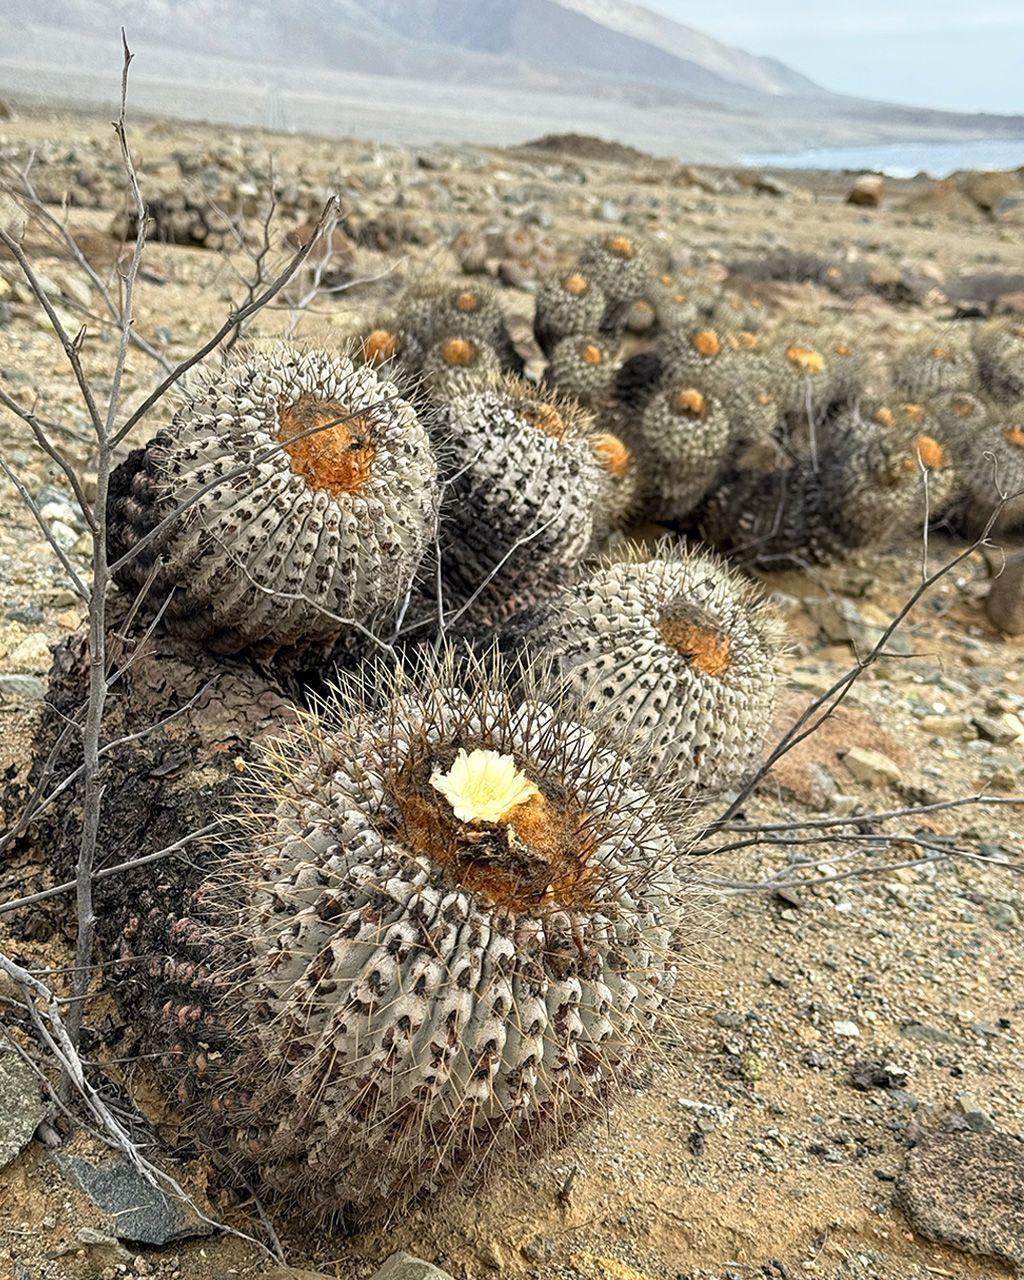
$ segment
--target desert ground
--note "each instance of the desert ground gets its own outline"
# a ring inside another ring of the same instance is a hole
[[[83,1193],[61,1160],[103,1155],[99,1141],[50,1110],[44,1127],[0,1168],[0,1275],[20,1280],[150,1277],[219,1280],[290,1274],[365,1279],[402,1248],[465,1280],[522,1276],[545,1280],[915,1280],[1011,1277],[1024,1263],[1021,1205],[988,1206],[965,1174],[959,1214],[924,1237],[893,1194],[915,1145],[939,1132],[1020,1141],[1024,1109],[1024,900],[1019,808],[989,802],[859,823],[857,843],[828,840],[734,848],[694,865],[705,896],[684,1019],[641,1084],[616,1103],[598,1131],[582,1131],[557,1150],[450,1188],[381,1226],[342,1232],[275,1223],[291,1272],[279,1272],[255,1246],[223,1232],[146,1248],[119,1237],[118,1221]],[[841,316],[880,354],[898,340],[966,325],[977,310],[1023,308],[1019,175],[887,183],[880,208],[844,204],[851,176],[689,168],[629,151],[579,143],[511,151],[458,146],[424,150],[150,121],[130,129],[144,192],[161,198],[199,181],[210,202],[244,202],[252,225],[267,193],[270,154],[280,197],[269,229],[275,263],[290,251],[284,237],[315,214],[321,195],[336,188],[347,220],[329,267],[334,291],[312,291],[308,268],[258,319],[255,331],[337,343],[417,278],[460,275],[459,246],[481,236],[515,335],[527,335],[537,278],[572,258],[582,238],[616,225],[650,237],[684,270],[720,282],[734,263],[790,252],[835,265],[842,278],[751,281],[750,288],[774,315],[797,327]],[[995,629],[983,610],[994,558],[975,550],[939,581],[821,729],[783,758],[744,810],[748,821],[786,823],[899,810],[983,795],[1005,801],[1024,796],[1024,643]],[[939,529],[927,540],[806,573],[763,575],[787,622],[788,647],[779,732],[872,646],[923,576],[963,552],[965,544]],[[0,769],[24,776],[54,646],[79,627],[83,610],[25,504],[6,478],[0,489]],[[101,274],[118,259],[125,195],[114,135],[106,118],[34,112],[0,122],[0,155],[21,166],[34,150],[33,182]],[[138,333],[173,361],[188,355],[244,296],[252,259],[225,235],[216,245],[150,242],[134,308]],[[109,1034],[119,1014],[100,989],[89,1012],[89,1051],[114,1097],[134,1096],[154,1134],[153,1159],[171,1161],[211,1216],[266,1239],[252,1205],[220,1184],[210,1160],[177,1136],[175,1111],[151,1089],[144,1046]],[[67,452],[88,471],[89,432],[62,353],[11,259],[0,256],[0,386],[59,424]],[[100,387],[108,384],[115,345],[98,296],[67,249],[37,224],[25,236],[32,260],[73,333],[86,324],[81,361]],[[0,411],[1,456],[51,520],[73,566],[86,573],[90,543],[65,482],[14,415]],[[0,947],[20,962],[66,978],[71,903],[61,899],[0,918]],[[0,867],[0,894],[14,898],[52,883],[40,850],[22,849]],[[152,358],[132,348],[124,387],[129,402],[145,396],[156,379]],[[998,1174],[1019,1198],[1024,1156]],[[142,444],[170,409],[162,406],[126,444]],[[13,1103],[0,1086],[0,1151]],[[869,768],[846,762],[851,747],[878,754]],[[936,1174],[928,1196],[944,1206],[951,1194]]]

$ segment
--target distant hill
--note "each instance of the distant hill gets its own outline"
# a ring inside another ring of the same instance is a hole
[[[83,0],[0,0],[0,14],[40,27],[91,36],[122,21],[136,40],[190,53],[289,66],[366,73],[393,77],[448,74],[462,80],[501,74],[504,79],[528,78],[530,72],[589,73],[616,80],[655,84],[725,97],[738,88],[767,93],[820,92],[809,81],[773,60],[754,57],[636,5],[615,0],[288,0]]]
[[[545,133],[578,130],[691,160],[734,159],[738,153],[892,141],[1024,136],[1024,119],[925,111],[864,101],[831,93],[778,61],[752,55],[625,0],[0,0],[0,92],[106,106],[116,93],[119,64],[118,27],[124,24],[138,59],[132,74],[135,107],[172,116],[409,142],[451,141],[512,142]]]

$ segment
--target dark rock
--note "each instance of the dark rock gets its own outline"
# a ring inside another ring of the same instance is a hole
[[[44,619],[43,611],[38,604],[31,603],[12,607],[7,612],[8,619],[22,624],[26,626],[37,626],[43,623]]]
[[[0,1169],[10,1163],[31,1140],[37,1127],[48,1116],[48,1107],[42,1096],[38,1079],[27,1063],[11,1052],[0,1053]]]
[[[930,1134],[908,1155],[897,1181],[896,1202],[916,1232],[922,1236],[980,1256],[991,1257],[1020,1266],[1024,1264],[1024,1140],[1011,1134],[938,1131]]]
[[[539,1233],[526,1242],[520,1250],[524,1258],[531,1262],[548,1262],[556,1255],[556,1249],[554,1243],[550,1237]]]
[[[906,1082],[907,1072],[893,1063],[862,1060],[858,1060],[850,1069],[849,1077],[851,1085],[862,1091],[899,1088]]]
[[[57,1155],[56,1159],[64,1174],[102,1209],[113,1217],[117,1238],[139,1244],[162,1246],[178,1240],[213,1234],[214,1226],[198,1217],[194,1211],[180,1200],[151,1185],[128,1163],[120,1160],[95,1166],[78,1157]]]

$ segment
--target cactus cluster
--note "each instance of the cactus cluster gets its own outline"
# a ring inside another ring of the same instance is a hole
[[[164,1074],[200,1141],[249,1188],[294,1200],[307,1212],[380,1212],[491,1156],[557,1140],[599,1111],[639,1066],[686,987],[681,965],[695,933],[685,866],[693,816],[745,781],[761,762],[772,720],[782,637],[767,601],[710,546],[753,565],[808,564],[916,533],[926,515],[976,520],[982,456],[999,461],[1006,487],[1024,480],[1017,331],[985,331],[953,382],[936,354],[896,356],[885,382],[856,336],[814,324],[778,332],[747,302],[675,275],[631,234],[602,235],[539,289],[529,381],[495,291],[474,282],[416,287],[337,351],[273,344],[246,349],[195,376],[172,419],[115,472],[108,506],[109,550],[120,590],[119,632],[143,629],[167,660],[168,682],[126,680],[113,699],[126,731],[109,793],[129,813],[147,796],[162,820],[124,824],[139,853],[195,828],[207,803],[231,833],[153,888],[108,898],[101,935],[124,1008],[155,1041]],[[88,646],[60,650],[52,689],[51,746],[80,700]],[[223,682],[245,706],[238,735],[195,719],[190,699]],[[173,756],[174,731],[139,736],[133,706],[163,704],[171,726],[185,696],[185,746]],[[621,536],[653,518],[668,538],[641,551]],[[50,831],[58,871],[72,844],[67,823]],[[121,852],[116,820],[100,836],[110,862]],[[168,782],[152,752],[172,754]]]
[[[170,877],[105,897],[101,939],[124,1010],[160,1053],[161,1073],[197,1137],[231,1176],[311,1212],[380,1212],[459,1170],[477,1170],[493,1152],[555,1141],[605,1107],[643,1062],[684,989],[679,967],[695,940],[686,866],[695,813],[757,764],[771,720],[779,642],[761,601],[715,558],[670,550],[606,562],[598,554],[644,503],[645,438],[623,439],[613,409],[617,348],[605,328],[591,335],[610,366],[589,404],[501,368],[501,319],[489,296],[432,295],[380,317],[343,352],[273,342],[241,349],[193,378],[172,419],[116,470],[108,504],[109,556],[116,567],[118,643],[144,633],[169,665],[166,684],[143,666],[144,688],[125,680],[110,704],[126,731],[110,782],[110,804],[133,820],[104,827],[100,844],[112,858],[125,830],[139,854],[213,821],[226,829]],[[80,639],[57,656],[52,741],[80,698],[89,647]],[[237,737],[191,708],[209,686],[233,690],[246,704]],[[484,385],[457,382],[464,347],[488,354]],[[65,872],[69,822],[52,829],[55,865]],[[152,758],[183,732],[169,781]],[[727,430],[711,397],[695,414],[711,431]],[[152,737],[136,732],[142,714],[170,726]],[[134,816],[138,805],[161,810],[152,830]],[[595,699],[588,685],[608,661],[611,673]],[[462,335],[445,332],[465,313]]]

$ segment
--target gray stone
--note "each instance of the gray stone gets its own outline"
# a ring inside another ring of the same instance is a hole
[[[452,1280],[451,1276],[433,1265],[422,1261],[404,1252],[397,1252],[388,1258],[381,1269],[373,1276],[371,1280]]]
[[[10,1052],[2,1052],[0,1056],[0,1170],[12,1161],[30,1141],[37,1127],[48,1116],[48,1107],[42,1096],[38,1079],[32,1070],[21,1058]]]
[[[12,673],[2,673],[0,677],[0,702],[7,700],[25,702],[33,702],[42,701],[45,696],[46,687],[43,680],[34,676]]]
[[[64,1174],[102,1209],[113,1217],[116,1234],[120,1239],[140,1244],[162,1246],[178,1240],[213,1234],[215,1229],[212,1224],[201,1220],[190,1208],[178,1199],[151,1185],[129,1164],[120,1160],[96,1166],[78,1157],[57,1155],[56,1160]]]
[[[978,1256],[990,1257],[1019,1266],[1024,1265],[1024,1139],[1009,1134],[940,1131],[931,1133],[909,1153],[896,1183],[896,1201],[917,1234]]]
[[[1018,927],[1020,923],[1020,917],[1014,906],[1009,903],[1001,901],[992,901],[987,904],[986,911],[990,921],[996,929],[1006,930]]]

